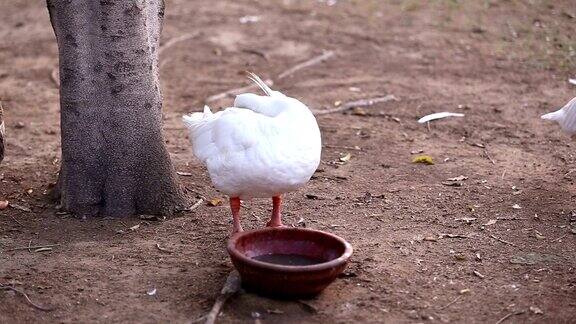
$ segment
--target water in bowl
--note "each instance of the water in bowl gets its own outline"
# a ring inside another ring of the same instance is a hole
[[[255,260],[268,263],[280,265],[297,266],[302,266],[313,265],[325,262],[325,261],[321,259],[303,255],[293,254],[263,254],[252,258]]]

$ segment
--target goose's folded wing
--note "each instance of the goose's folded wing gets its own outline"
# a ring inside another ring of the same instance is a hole
[[[228,158],[231,154],[248,151],[252,147],[263,144],[269,141],[270,137],[275,135],[276,131],[273,119],[259,114],[249,110],[234,108],[228,108],[227,110],[218,115],[216,119],[205,125],[206,129],[200,131],[198,136],[194,139],[194,151],[196,156],[203,161],[205,161],[211,158],[224,159]]]

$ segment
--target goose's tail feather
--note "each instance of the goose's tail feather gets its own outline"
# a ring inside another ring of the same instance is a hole
[[[266,94],[267,96],[271,96],[273,94],[273,90],[258,76],[252,72],[247,72],[248,78],[261,88]]]
[[[564,112],[563,111],[562,109],[556,111],[542,115],[541,118],[545,120],[556,121],[560,121],[563,117]]]

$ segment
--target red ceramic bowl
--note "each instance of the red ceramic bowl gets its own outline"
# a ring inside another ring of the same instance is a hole
[[[343,239],[335,235],[321,231],[308,229],[281,227],[271,228],[272,227],[238,233],[229,240],[227,249],[233,263],[240,275],[243,287],[265,295],[276,297],[309,297],[318,294],[332,282],[344,269],[352,253],[352,246]]]

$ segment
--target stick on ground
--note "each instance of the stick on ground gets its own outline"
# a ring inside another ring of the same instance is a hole
[[[164,51],[178,43],[182,42],[186,40],[194,38],[200,34],[200,32],[195,32],[193,33],[189,33],[179,36],[172,38],[166,42],[167,43],[161,45],[158,50],[158,56],[160,56]]]
[[[495,165],[496,163],[494,159],[492,158],[487,149],[484,149],[485,156],[488,158],[491,163]]]
[[[28,250],[44,248],[49,248],[58,246],[61,244],[49,244],[47,245],[28,246],[17,247],[5,250],[6,252],[21,250]]]
[[[314,115],[322,115],[334,113],[343,112],[354,108],[361,107],[367,107],[372,106],[376,104],[391,101],[400,101],[397,97],[393,95],[387,95],[383,97],[370,98],[366,99],[362,99],[349,102],[343,104],[339,107],[332,109],[317,111],[318,110],[313,111]]]
[[[216,300],[211,310],[206,317],[205,324],[214,324],[221,310],[228,299],[235,294],[240,290],[240,279],[239,275],[237,271],[233,270],[228,276],[225,284],[222,289],[220,294]]]
[[[510,317],[516,315],[520,315],[526,312],[522,311],[518,311],[520,312],[510,313],[506,315],[496,322],[496,324],[499,324],[503,322],[509,318]]]
[[[250,90],[256,89],[259,87],[255,84],[250,84],[250,85],[225,91],[211,96],[206,99],[205,102],[208,103],[225,98],[229,96],[232,96],[240,94]],[[271,86],[273,85],[273,81],[271,79],[267,79],[263,81],[266,85]]]
[[[327,51],[322,54],[309,60],[296,65],[293,67],[283,72],[279,75],[278,74],[278,79],[281,79],[291,75],[300,70],[320,63],[330,58],[335,55],[335,51]]]
[[[182,209],[182,211],[184,211],[188,212],[192,211],[196,209],[203,203],[205,199],[203,198],[199,198],[199,200],[194,204],[191,207]]]
[[[516,244],[506,241],[497,237],[492,234],[490,234],[490,237],[496,240],[505,244],[510,245],[514,247],[519,247]]]
[[[462,298],[462,295],[461,295],[457,297],[452,301],[444,306],[439,308],[438,310],[442,310],[452,305]]]
[[[44,311],[51,311],[55,309],[51,307],[47,307],[36,304],[32,301],[26,293],[12,286],[8,286],[6,285],[0,284],[0,290],[10,290],[15,292],[23,296],[30,305],[37,309]]]
[[[281,73],[277,78],[281,79],[286,77],[292,75],[298,71],[320,63],[325,61],[334,56],[335,53],[332,51],[326,51],[326,52],[307,61],[298,64]],[[245,92],[251,90],[256,89],[258,85],[252,84],[247,86],[246,86],[225,91],[211,96],[206,99],[204,103],[208,103]],[[274,82],[270,79],[268,79],[263,82],[269,86],[272,86]]]

